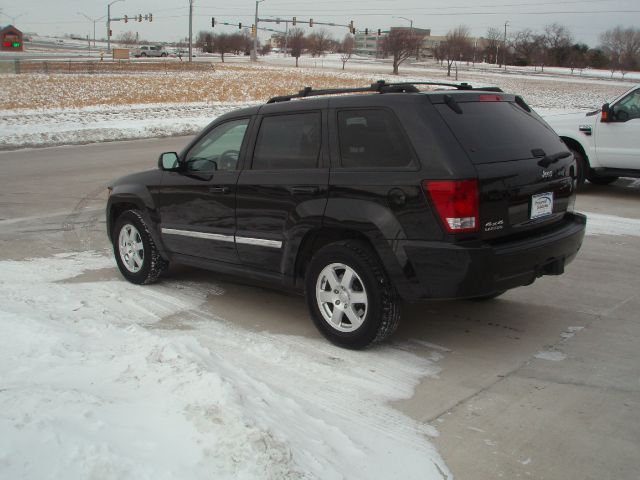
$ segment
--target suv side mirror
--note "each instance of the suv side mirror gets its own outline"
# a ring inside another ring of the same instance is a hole
[[[607,123],[611,121],[612,120],[611,115],[612,114],[609,103],[605,103],[602,107],[601,114],[601,122],[603,123]]]
[[[179,167],[179,158],[177,152],[165,152],[160,155],[158,162],[158,169],[165,171],[176,171]]]

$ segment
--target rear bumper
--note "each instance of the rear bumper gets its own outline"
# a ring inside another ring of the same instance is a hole
[[[532,283],[535,279],[544,275],[558,275],[564,272],[564,267],[574,259],[581,246],[585,234],[586,216],[579,214],[568,214],[560,226],[551,230],[519,240],[499,243],[475,243],[471,245],[449,244],[438,242],[416,241],[401,241],[395,245],[396,253],[401,249],[401,256],[405,259],[402,278],[397,278],[396,285],[401,296],[407,300],[469,298],[487,295]]]

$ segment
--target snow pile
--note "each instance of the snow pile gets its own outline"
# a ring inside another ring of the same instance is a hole
[[[0,309],[0,478],[123,478],[140,479],[203,478],[281,479],[286,478],[441,479],[451,475],[425,436],[435,433],[431,427],[414,422],[386,405],[391,400],[410,396],[421,377],[439,372],[432,359],[421,358],[400,348],[383,347],[362,353],[335,348],[323,340],[245,331],[226,324],[202,305],[225,292],[210,284],[164,282],[146,287],[133,286],[114,276],[112,259],[96,254],[62,254],[50,259],[0,262],[3,299]]]

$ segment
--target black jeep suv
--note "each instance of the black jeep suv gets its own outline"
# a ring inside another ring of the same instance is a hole
[[[122,177],[111,186],[106,220],[118,267],[126,279],[138,285],[153,282],[174,262],[205,268],[304,293],[315,325],[332,343],[359,349],[389,336],[398,325],[401,300],[492,298],[511,288],[529,284],[542,275],[559,275],[576,255],[584,238],[586,217],[574,212],[576,171],[574,159],[558,136],[520,97],[493,88],[475,89],[466,84],[450,85],[454,89],[420,92],[415,84],[387,84],[382,81],[362,89],[314,91],[308,88],[295,95],[272,98],[267,104],[233,112],[216,119],[180,153],[162,153],[157,170]]]

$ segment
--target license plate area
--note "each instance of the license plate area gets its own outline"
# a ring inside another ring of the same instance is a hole
[[[547,216],[553,214],[554,196],[553,192],[548,192],[532,195],[531,198],[530,219],[535,219]]]

